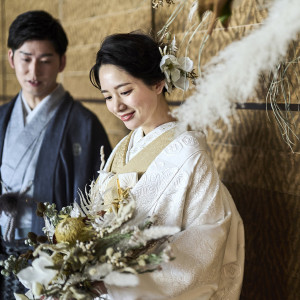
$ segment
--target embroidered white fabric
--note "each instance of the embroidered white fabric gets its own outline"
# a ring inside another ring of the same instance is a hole
[[[220,180],[217,172],[207,152],[207,147],[205,137],[202,133],[189,131],[182,134],[173,140],[156,158],[151,164],[146,172],[137,183],[132,190],[137,202],[137,214],[133,222],[138,222],[150,215],[158,215],[159,224],[178,226],[183,230],[172,237],[170,245],[176,258],[171,262],[163,264],[161,271],[139,275],[139,286],[132,288],[119,288],[115,286],[107,286],[110,299],[118,300],[157,299],[196,300],[203,299],[224,299],[235,300],[239,299],[243,276],[244,256],[244,231],[242,221],[231,197],[227,190]],[[138,145],[136,153],[148,145],[152,138],[148,141]],[[162,134],[160,127],[156,133]]]
[[[126,156],[126,163],[131,159],[146,146],[153,141],[162,134],[167,131],[175,127],[176,126],[176,122],[169,122],[159,126],[150,132],[145,136],[141,127],[134,131],[128,146],[128,150]]]

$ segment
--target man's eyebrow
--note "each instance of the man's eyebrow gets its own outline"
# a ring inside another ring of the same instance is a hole
[[[39,56],[41,57],[49,57],[53,56],[53,53],[44,53]],[[32,56],[32,53],[23,51],[20,51],[20,53],[28,56]]]
[[[124,83],[120,84],[114,87],[114,89],[120,89],[118,88],[131,84],[129,83]],[[102,93],[106,93],[109,91],[105,90],[101,90]]]

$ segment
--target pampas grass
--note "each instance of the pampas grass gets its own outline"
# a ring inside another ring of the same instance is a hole
[[[217,120],[221,119],[230,127],[229,117],[235,114],[235,103],[244,103],[249,97],[253,96],[261,73],[272,70],[285,55],[291,41],[296,39],[297,34],[300,30],[300,0],[275,0],[269,11],[269,15],[259,29],[257,29],[241,40],[232,43],[215,57],[211,61],[204,70],[201,77],[197,78],[195,92],[178,108],[173,111],[173,115],[178,119],[183,126],[204,130],[209,127],[215,129],[215,124]]]

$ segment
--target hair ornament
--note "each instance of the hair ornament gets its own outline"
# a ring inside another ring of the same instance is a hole
[[[167,33],[165,38],[169,41],[167,44],[159,48],[160,54],[161,52],[162,58],[160,64],[160,70],[164,73],[165,77],[165,87],[169,93],[175,88],[178,88],[184,91],[187,91],[189,87],[189,80],[191,80],[193,84],[197,76],[194,72],[193,65],[193,61],[188,57],[181,57],[177,58],[176,53],[178,49],[176,45],[176,41],[175,36],[170,43],[170,38],[171,34]]]

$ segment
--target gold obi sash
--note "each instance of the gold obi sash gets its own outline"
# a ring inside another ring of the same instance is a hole
[[[161,135],[153,141],[147,146],[137,154],[126,164],[126,154],[128,150],[128,146],[131,138],[132,132],[125,138],[116,151],[114,156],[110,164],[106,170],[115,173],[115,174],[110,180],[107,185],[106,191],[103,196],[105,205],[111,204],[114,200],[119,199],[118,194],[118,174],[129,173],[134,172],[138,174],[138,180],[145,173],[149,166],[161,151],[174,139],[174,134],[175,130],[176,129],[172,128]]]

